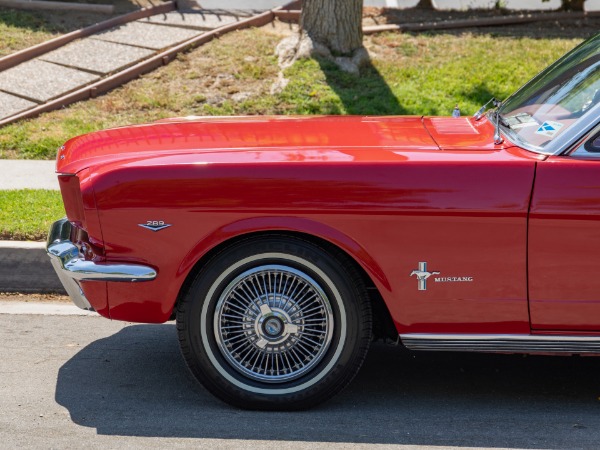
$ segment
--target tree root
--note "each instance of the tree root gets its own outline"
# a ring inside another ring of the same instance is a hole
[[[307,59],[313,57],[319,57],[334,62],[341,70],[355,75],[359,75],[361,67],[370,61],[368,51],[363,46],[353,51],[352,56],[333,56],[330,50],[324,45],[312,39],[305,32],[300,34],[288,37],[284,39],[276,46],[275,53],[278,57],[278,64],[281,70],[276,81],[271,88],[272,94],[281,92],[285,87],[289,81],[283,76],[283,70],[291,66],[299,59]]]

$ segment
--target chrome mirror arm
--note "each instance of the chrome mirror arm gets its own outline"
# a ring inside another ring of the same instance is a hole
[[[494,139],[494,144],[499,145],[503,143],[504,141],[500,133],[500,117],[499,108],[501,104],[501,102],[497,102],[495,101],[494,103],[497,108],[495,112],[495,131],[493,139]]]

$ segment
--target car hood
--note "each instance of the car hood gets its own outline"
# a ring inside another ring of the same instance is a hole
[[[423,118],[424,125],[441,150],[450,151],[489,151],[507,147],[510,145],[495,145],[493,141],[494,127],[492,123],[485,117],[478,121],[472,118],[462,117],[458,118],[440,117]]]
[[[483,148],[492,144],[488,126],[484,134],[467,119],[408,117],[338,116],[279,116],[275,117],[252,116],[248,117],[194,117],[169,119],[149,124],[110,129],[91,133],[71,139],[59,151],[57,162],[57,173],[75,173],[87,167],[120,161],[139,160],[172,154],[203,155],[197,161],[230,162],[245,160],[238,152],[258,151],[262,153],[294,151],[299,160],[303,158],[302,152],[319,152],[319,161],[325,161],[338,150],[360,154],[363,160],[381,153],[373,150],[390,150],[384,153],[411,151],[438,151],[445,148]]]

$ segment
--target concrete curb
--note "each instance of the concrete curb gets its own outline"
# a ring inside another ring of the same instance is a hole
[[[66,316],[85,316],[100,317],[98,313],[92,311],[88,311],[80,309],[73,304],[41,302],[4,301],[0,301],[0,314],[23,315],[35,315]]]
[[[57,293],[66,294],[50,262],[45,249],[45,243],[13,241],[0,241],[0,292],[43,293]]]

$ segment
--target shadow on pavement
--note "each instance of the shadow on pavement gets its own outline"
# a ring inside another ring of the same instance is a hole
[[[56,390],[56,402],[68,409],[74,423],[95,429],[102,435],[322,442],[537,448],[594,448],[600,440],[600,359],[594,358],[438,353],[414,353],[379,343],[374,344],[363,368],[348,390],[331,401],[310,411],[293,413],[250,412],[234,409],[215,399],[192,381],[179,353],[175,325],[132,325],[113,335],[90,344],[60,368]]]

